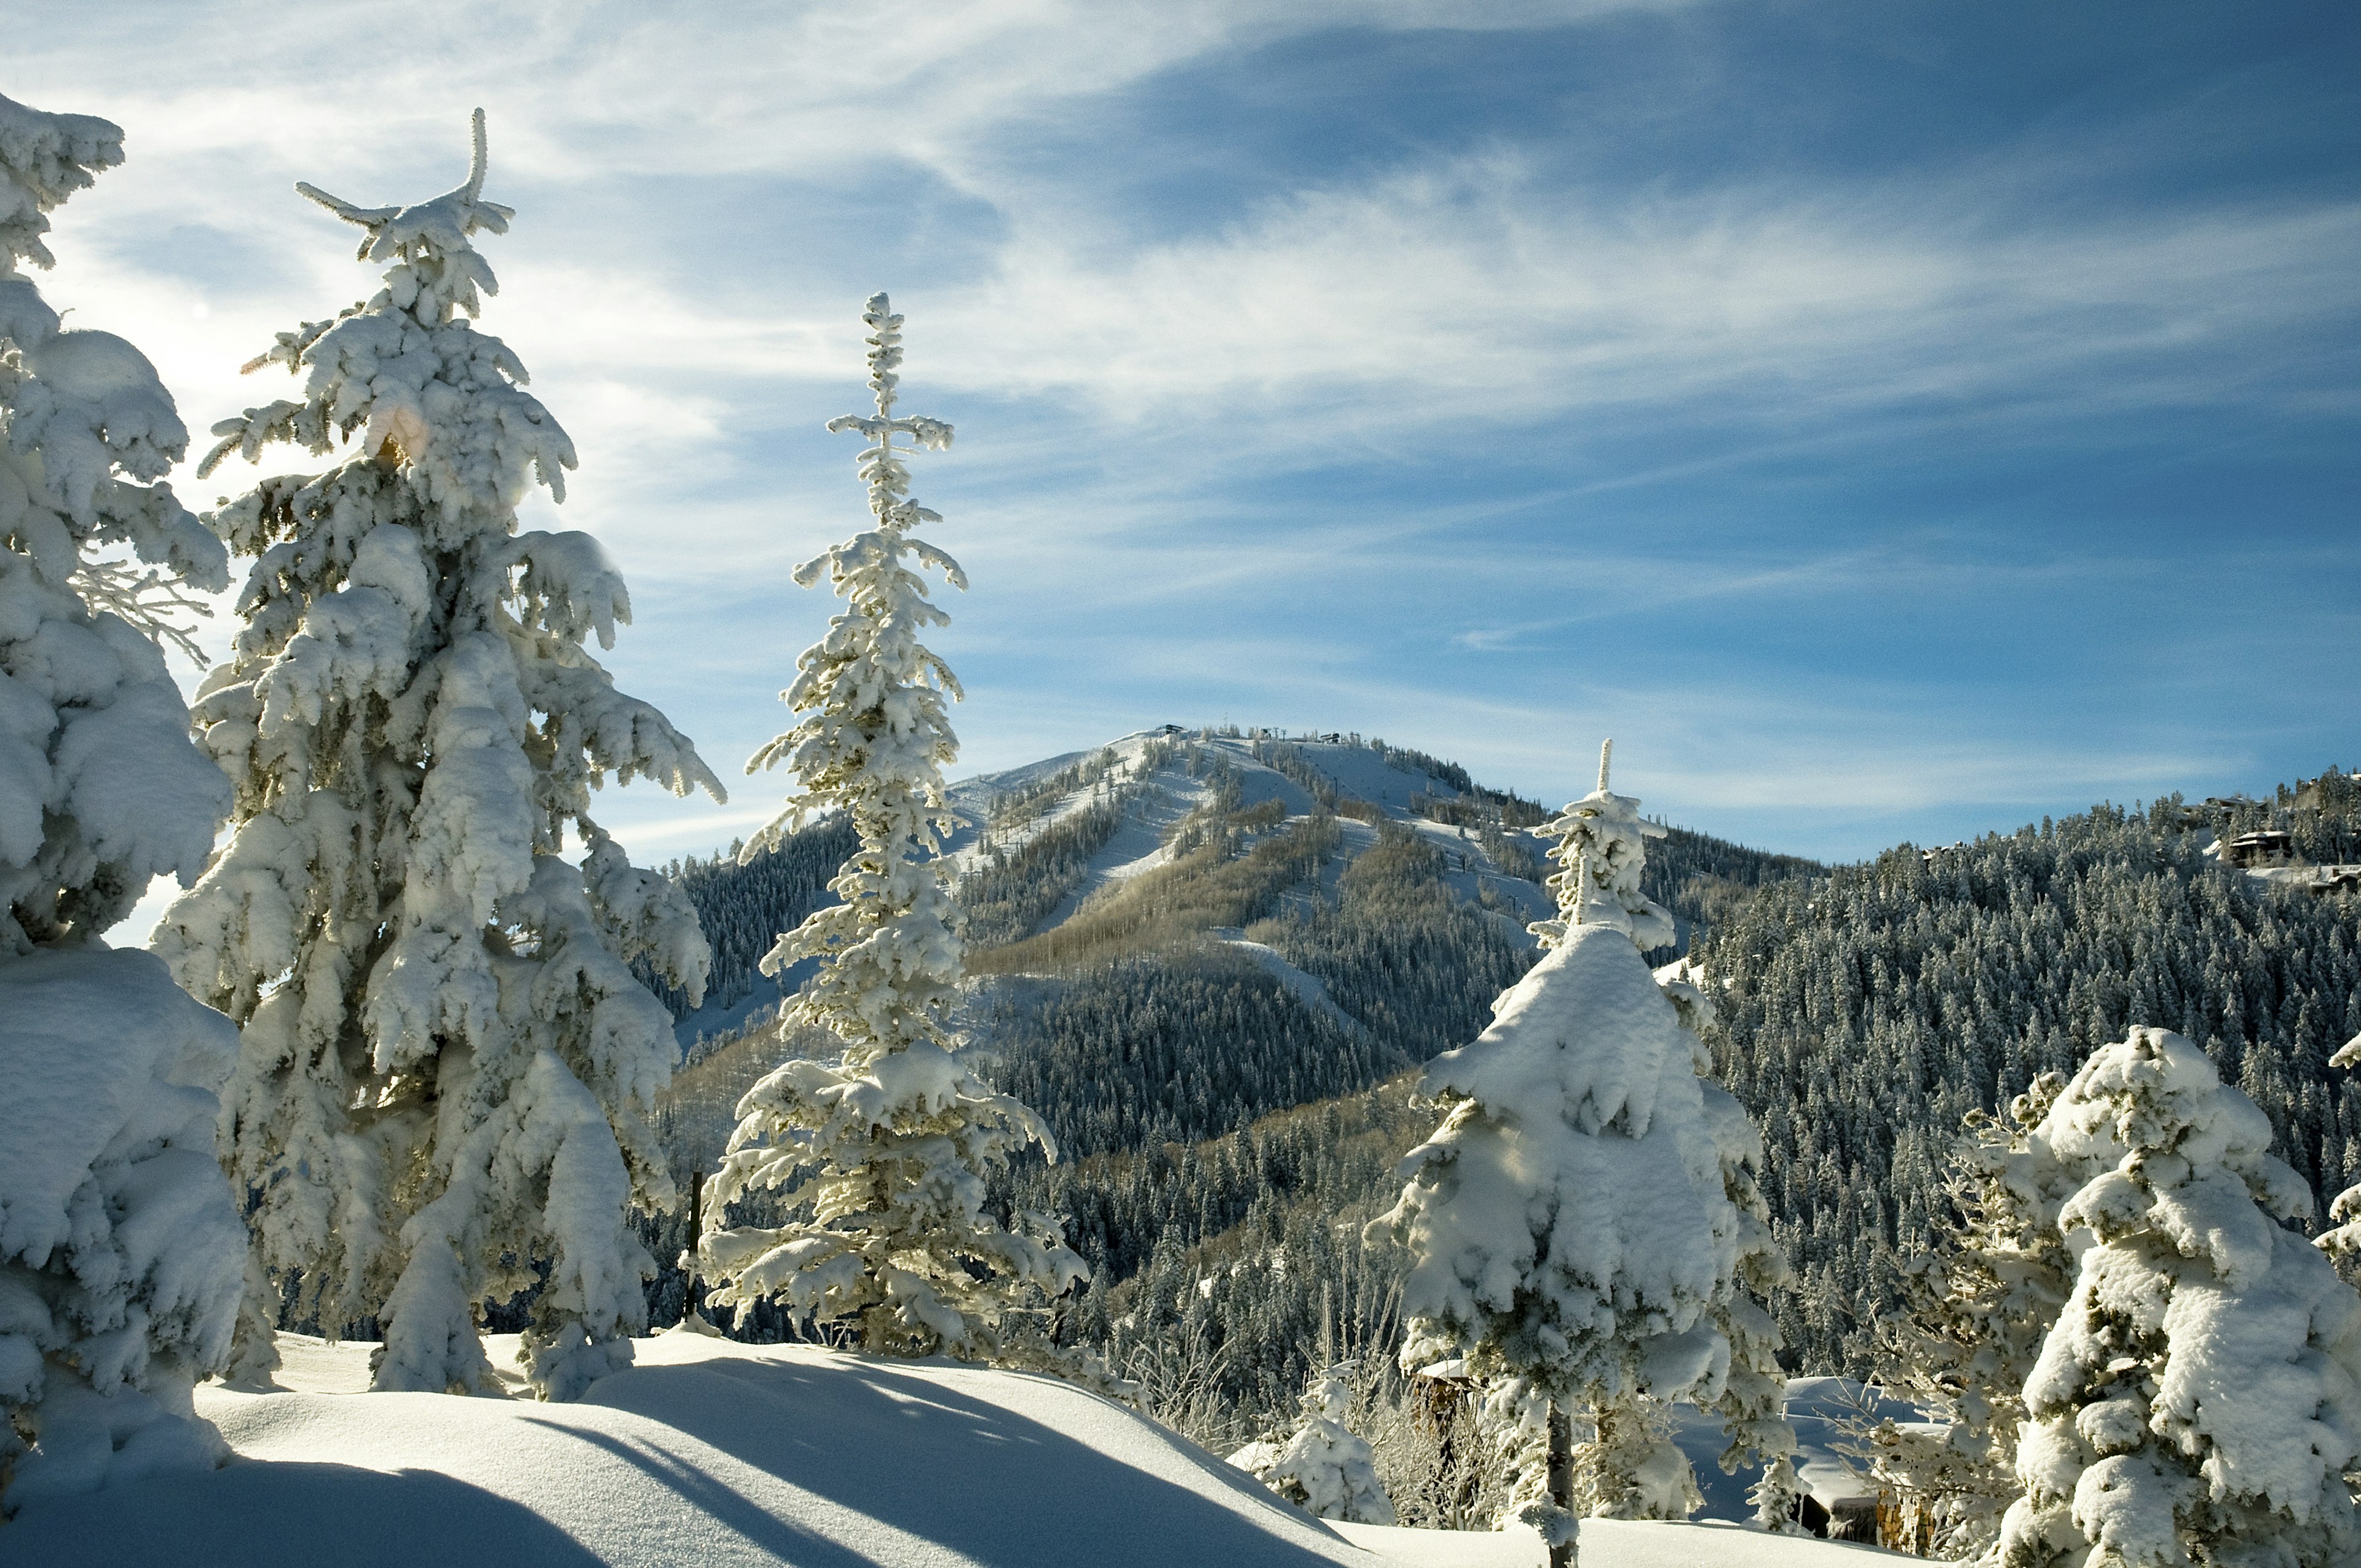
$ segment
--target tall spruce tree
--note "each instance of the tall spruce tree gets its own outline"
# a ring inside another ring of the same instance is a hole
[[[1647,839],[1665,830],[1641,818],[1638,801],[1610,793],[1604,751],[1598,787],[1553,821],[1559,916],[1533,927],[1550,951],[1495,1003],[1496,1020],[1477,1040],[1428,1064],[1419,1091],[1445,1109],[1442,1127],[1404,1161],[1411,1176],[1395,1210],[1369,1226],[1370,1238],[1400,1241],[1412,1257],[1403,1294],[1405,1369],[1465,1355],[1470,1373],[1548,1402],[1547,1497],[1523,1508],[1560,1568],[1575,1559],[1573,1406],[1589,1406],[1598,1433],[1585,1459],[1593,1506],[1614,1513],[1679,1513],[1696,1491],[1685,1462],[1665,1463],[1641,1398],[1718,1403],[1730,1390],[1734,1351],[1729,1322],[1752,1229],[1731,1195],[1718,1124],[1699,1077],[1697,1036],[1640,955],[1672,938],[1672,918],[1638,890]],[[1776,1342],[1765,1314],[1749,1348]]]
[[[653,1265],[627,1225],[629,1210],[669,1207],[673,1187],[648,1115],[676,1056],[668,1014],[631,972],[636,959],[695,999],[709,960],[691,907],[667,878],[635,868],[588,813],[591,790],[645,775],[679,793],[721,787],[661,712],[620,692],[583,643],[609,646],[630,608],[622,579],[594,539],[578,532],[519,532],[517,508],[538,480],[558,500],[576,452],[505,345],[470,324],[496,281],[471,236],[505,231],[511,210],[484,198],[484,122],[477,112],[470,174],[458,189],[417,205],[360,208],[302,184],[302,193],[362,230],[361,258],[390,265],[374,298],[288,334],[246,368],[284,365],[303,391],[224,422],[205,466],[281,442],[336,462],[322,472],[268,478],[214,519],[233,546],[253,557],[234,655],[202,685],[195,710],[202,740],[235,784],[235,836],[198,887],[173,905],[154,942],[184,986],[244,1024],[244,1051],[228,1092],[224,1157],[252,1202],[253,1258],[238,1370],[266,1371],[283,1291],[329,1335],[363,1318],[382,1323],[377,1389],[444,1391],[492,1385],[478,1330],[482,1305],[533,1291],[523,1360],[537,1392],[564,1399],[629,1360]]]
[[[137,348],[107,332],[65,329],[20,265],[50,266],[47,214],[122,159],[122,131],[97,117],[40,113],[0,97],[0,1509],[13,1510],[35,1497],[218,1461],[224,1444],[192,1409],[192,1384],[225,1364],[236,1311],[243,1250],[237,1211],[213,1156],[217,1090],[236,1055],[236,1030],[179,990],[155,958],[103,940],[159,873],[194,879],[229,802],[225,781],[188,740],[188,711],[150,634],[152,593],[226,586],[225,553],[160,481],[188,441],[170,398]]]
[[[2278,1220],[2312,1211],[2313,1196],[2299,1176],[2269,1154],[2269,1123],[2243,1092],[2221,1083],[2204,1054],[2177,1034],[2139,1026],[2085,1062],[2033,1134],[2082,1183],[2059,1211],[2060,1230],[2080,1246],[2074,1288],[2027,1380],[2017,1470],[2026,1491],[2004,1519],[1997,1557],[2008,1568],[2061,1565],[2273,1564],[2325,1568],[2361,1561],[2361,1527],[2342,1474],[2361,1448],[2361,1300],[2312,1246]]]
[[[749,773],[785,764],[802,785],[777,818],[743,848],[744,860],[764,851],[813,812],[843,811],[860,840],[831,885],[841,899],[783,935],[762,964],[767,975],[807,957],[820,962],[783,1017],[781,1028],[823,1027],[842,1047],[836,1061],[789,1060],[749,1091],[710,1197],[698,1261],[717,1306],[775,1299],[805,1321],[848,1323],[870,1353],[992,1358],[1006,1350],[1005,1315],[1032,1290],[1054,1296],[1088,1274],[1050,1222],[1028,1215],[1010,1231],[983,1211],[985,1174],[1027,1141],[1056,1154],[1049,1130],[1024,1103],[992,1090],[960,1055],[952,1014],[963,963],[940,847],[950,826],[940,768],[957,756],[944,700],[961,694],[949,666],[918,641],[924,629],[948,624],[917,568],[932,567],[963,589],[966,576],[952,559],[911,533],[939,516],[909,499],[908,453],[950,446],[952,427],[929,417],[895,414],[902,322],[881,292],[864,309],[874,414],[837,417],[828,429],[860,433],[872,525],[796,569],[798,585],[828,580],[848,607],[803,656],[785,700],[800,719],[749,761]],[[754,1193],[775,1193],[787,1216],[777,1225],[730,1225],[728,1206]]]

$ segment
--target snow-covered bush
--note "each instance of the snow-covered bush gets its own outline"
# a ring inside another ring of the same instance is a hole
[[[1639,818],[1637,801],[1609,793],[1604,755],[1599,787],[1556,819],[1560,917],[1533,927],[1551,950],[1495,1003],[1496,1019],[1477,1040],[1428,1064],[1419,1091],[1445,1108],[1442,1127],[1403,1162],[1410,1179],[1395,1210],[1369,1226],[1370,1237],[1400,1240],[1413,1259],[1403,1291],[1405,1368],[1465,1355],[1475,1376],[1505,1380],[1551,1406],[1551,1504],[1525,1509],[1564,1561],[1572,1490],[1564,1426],[1575,1403],[1591,1406],[1598,1434],[1586,1458],[1593,1503],[1614,1512],[1684,1513],[1696,1494],[1685,1464],[1663,1463],[1640,1398],[1717,1404],[1730,1394],[1734,1352],[1749,1374],[1734,1418],[1767,1441],[1758,1376],[1775,1386],[1775,1328],[1745,1292],[1741,1256],[1769,1256],[1761,1214],[1741,1207],[1749,1148],[1699,1076],[1701,1045],[1679,1004],[1695,1009],[1699,992],[1668,995],[1641,955],[1671,938],[1671,917],[1638,891],[1646,838],[1664,829]]]
[[[65,331],[18,264],[49,265],[47,213],[122,158],[120,130],[95,117],[43,114],[0,98],[0,1483],[9,1509],[37,1497],[218,1460],[220,1438],[192,1412],[192,1383],[225,1363],[238,1298],[244,1250],[236,1210],[213,1156],[216,1092],[237,1050],[231,1024],[191,1001],[148,954],[109,949],[101,938],[160,872],[194,879],[229,801],[225,782],[188,740],[186,707],[155,643],[121,615],[124,549],[164,579],[215,590],[226,583],[225,552],[159,480],[185,450],[186,433],[153,369],[132,345],[104,331]]]
[[[665,877],[635,868],[588,814],[592,789],[646,775],[678,792],[720,786],[661,712],[620,692],[583,644],[630,620],[624,582],[594,539],[577,532],[518,532],[518,506],[538,480],[559,500],[575,450],[504,344],[470,324],[495,280],[470,236],[504,231],[511,210],[485,199],[481,113],[463,186],[418,205],[361,209],[303,185],[303,193],[363,231],[362,257],[390,265],[373,299],[290,333],[247,368],[285,365],[302,392],[224,422],[206,466],[282,442],[336,462],[321,473],[267,478],[214,519],[233,546],[258,558],[238,605],[246,625],[195,704],[203,742],[235,784],[235,836],[198,887],[171,908],[153,942],[182,984],[244,1024],[244,1047],[225,1110],[225,1159],[253,1201],[254,1282],[238,1335],[239,1371],[267,1370],[283,1288],[326,1334],[370,1316],[383,1324],[378,1388],[441,1391],[490,1384],[476,1326],[481,1305],[534,1288],[525,1361],[539,1393],[568,1398],[629,1359],[652,1264],[626,1225],[629,1209],[669,1207],[674,1189],[647,1117],[677,1055],[667,1012],[631,974],[633,959],[696,996],[708,960],[691,907]]]
[[[2361,1183],[2342,1190],[2331,1204],[2330,1216],[2334,1227],[2318,1237],[2315,1244],[2328,1255],[2346,1281],[2361,1288]],[[2341,1047],[2332,1058],[2332,1065],[2347,1068],[2361,1068],[2361,1034]]]
[[[785,699],[800,719],[750,760],[749,773],[785,763],[802,788],[743,851],[748,858],[774,844],[810,813],[841,809],[859,836],[859,848],[830,884],[841,898],[782,936],[762,966],[767,975],[807,956],[821,965],[782,1016],[782,1029],[818,1025],[842,1045],[836,1061],[789,1060],[749,1091],[710,1197],[697,1262],[717,1306],[775,1298],[806,1321],[849,1321],[871,1353],[990,1357],[1002,1352],[1004,1317],[1029,1290],[1055,1295],[1088,1273],[1049,1220],[1026,1215],[1024,1230],[1005,1230],[983,1210],[985,1173],[1027,1141],[1056,1154],[1047,1125],[1020,1102],[992,1090],[961,1057],[950,1015],[962,970],[946,863],[937,854],[950,824],[940,768],[957,755],[944,702],[960,692],[950,668],[917,639],[949,617],[928,599],[924,566],[965,587],[958,564],[910,532],[940,517],[908,499],[907,448],[947,448],[952,428],[932,418],[895,414],[903,322],[881,293],[864,310],[874,415],[840,416],[828,426],[869,440],[859,459],[873,523],[795,571],[803,587],[826,578],[848,607],[803,656]],[[752,1193],[774,1193],[788,1216],[778,1225],[730,1225],[728,1205]]]
[[[1718,1295],[1708,1315],[1730,1346],[1730,1365],[1722,1391],[1710,1407],[1724,1418],[1728,1443],[1717,1461],[1727,1475],[1761,1464],[1763,1472],[1749,1493],[1760,1525],[1777,1533],[1800,1530],[1793,1513],[1803,1492],[1794,1466],[1796,1436],[1784,1413],[1786,1381],[1778,1359],[1784,1340],[1764,1302],[1791,1277],[1790,1265],[1772,1229],[1770,1206],[1760,1184],[1765,1153],[1759,1127],[1735,1097],[1711,1078],[1712,1056],[1702,1036],[1715,1011],[1702,971],[1692,960],[1658,971],[1659,983],[1688,1035],[1705,1110],[1719,1160],[1724,1194],[1735,1212],[1738,1226],[1732,1290]],[[1686,1495],[1658,1485],[1652,1495],[1682,1502],[1678,1510],[1662,1506],[1633,1517],[1686,1517]],[[1679,1451],[1665,1440],[1647,1456],[1657,1472],[1667,1470]],[[1691,1492],[1695,1483],[1683,1462],[1678,1481]]]
[[[1345,1424],[1354,1398],[1353,1376],[1358,1368],[1349,1361],[1325,1369],[1301,1398],[1301,1416],[1293,1431],[1282,1439],[1251,1443],[1230,1455],[1228,1463],[1253,1474],[1273,1491],[1322,1518],[1389,1526],[1396,1524],[1396,1513],[1378,1476],[1370,1444]]]
[[[2063,1204],[2059,1223],[2080,1253],[2073,1289],[2027,1380],[2017,1468],[2026,1491],[2004,1519],[1998,1556],[2010,1568],[2070,1564],[2279,1564],[2319,1568],[2361,1561],[2361,1532],[2342,1473],[2361,1445],[2361,1299],[2302,1237],[2276,1221],[2312,1211],[2307,1185],[2268,1152],[2269,1124],[2243,1092],[2221,1084],[2204,1054],[2177,1034],[2136,1026],[2125,1039],[2101,1048],[2075,1076],[2032,1135],[2083,1184]]]
[[[2000,1115],[1972,1112],[1952,1153],[1945,1186],[1950,1212],[1925,1250],[1902,1261],[1902,1307],[1879,1323],[1883,1384],[1932,1418],[1915,1427],[1884,1420],[1867,1437],[1872,1478],[1895,1496],[1907,1540],[1946,1558],[1974,1558],[1993,1544],[2003,1513],[2021,1492],[2015,1471],[2016,1438],[2025,1415],[2021,1393],[2072,1286],[2074,1260],[2058,1226],[2059,1212],[2078,1184],[2034,1132],[2067,1084],[2063,1074],[2043,1074]]]

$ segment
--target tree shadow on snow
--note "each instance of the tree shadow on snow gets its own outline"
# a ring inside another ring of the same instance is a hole
[[[1144,1421],[1134,1427],[1139,1443],[1159,1446],[1207,1479],[1201,1490],[1151,1475],[1030,1418],[927,1378],[868,1362],[816,1366],[791,1362],[717,1360],[687,1366],[644,1366],[600,1382],[588,1399],[662,1423],[832,1504],[993,1568],[1036,1568],[1054,1563],[1122,1563],[1129,1568],[1301,1568],[1352,1554],[1355,1549],[1243,1474]],[[826,1541],[667,1453],[569,1428],[642,1468],[796,1568],[847,1568],[877,1561],[854,1545]],[[1328,1536],[1335,1557],[1286,1535]],[[1051,1384],[1081,1409],[1097,1403],[1091,1396]]]
[[[386,1473],[334,1463],[236,1463],[212,1473],[150,1478],[120,1489],[55,1498],[29,1507],[0,1529],[0,1560],[27,1563],[170,1564],[177,1568],[419,1568],[429,1564],[493,1563],[546,1568],[595,1568],[599,1560],[551,1523],[517,1503],[442,1474],[415,1470]]]

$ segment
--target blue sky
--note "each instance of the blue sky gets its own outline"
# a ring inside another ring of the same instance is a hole
[[[485,247],[503,282],[482,323],[515,346],[584,455],[558,524],[598,532],[629,572],[638,617],[609,660],[626,687],[664,705],[726,776],[785,720],[774,696],[832,608],[786,571],[863,517],[851,442],[819,427],[862,402],[857,310],[880,287],[909,318],[904,407],[959,426],[916,487],[974,582],[937,644],[965,680],[965,767],[1004,767],[1170,719],[1356,729],[1461,760],[1481,778],[1555,802],[1581,790],[1602,734],[1617,737],[1618,784],[1674,820],[1778,849],[1848,859],[2137,796],[2256,788],[2361,754],[2361,12],[2346,5],[1514,4],[653,5],[412,4],[373,22],[347,7],[91,4],[9,53],[0,94],[123,124],[131,159],[59,214],[49,298],[146,348],[195,427],[279,393],[235,373],[273,334],[370,291],[341,226],[291,192],[299,178],[367,203],[423,198],[457,182],[468,108],[489,112],[493,194],[520,216]],[[785,781],[743,780],[726,808],[631,789],[605,815],[643,856],[706,850],[767,817]],[[181,482],[195,505],[247,478]]]

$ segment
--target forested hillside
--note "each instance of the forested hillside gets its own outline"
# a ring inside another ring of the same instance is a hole
[[[1095,1268],[1093,1294],[1069,1306],[1062,1332],[1156,1373],[1192,1411],[1171,1413],[1213,1437],[1252,1428],[1290,1407],[1319,1346],[1324,1292],[1330,1339],[1383,1337],[1396,1262],[1336,1226],[1390,1196],[1393,1164],[1423,1132],[1400,1071],[1472,1037],[1535,954],[1524,923],[1548,911],[1539,804],[1477,784],[1453,763],[1361,738],[1158,733],[955,788],[955,855],[974,987],[968,1026],[995,1059],[994,1080],[1042,1113],[1061,1142],[1063,1164],[1026,1163],[994,1185],[1000,1207],[1067,1213],[1072,1244]],[[732,1002],[754,990],[765,922],[791,920],[821,901],[846,835],[824,823],[740,868],[731,857],[683,867],[687,892],[716,930],[715,990]],[[681,1177],[711,1168],[738,1096],[788,1047],[760,1025],[705,1040],[662,1108]],[[1766,880],[1818,873],[1819,866],[1674,828],[1649,869],[1650,890],[1690,927]],[[685,1238],[685,1216],[650,1226],[653,1252],[669,1262]],[[655,1312],[675,1311],[686,1281],[668,1266]],[[769,1313],[755,1313],[747,1332],[784,1332]],[[1220,1283],[1199,1285],[1212,1257],[1224,1260]]]
[[[1396,1161],[1432,1124],[1407,1099],[1406,1068],[1473,1037],[1534,953],[1523,923],[1544,909],[1537,807],[1427,755],[1358,739],[1150,735],[958,792],[975,1034],[997,1058],[994,1080],[1044,1114],[1068,1157],[1056,1167],[1031,1160],[994,1183],[997,1208],[1060,1212],[1095,1279],[1060,1312],[1060,1337],[1099,1346],[1144,1382],[1166,1419],[1213,1442],[1237,1440],[1284,1418],[1318,1356],[1390,1347],[1399,1257],[1360,1242],[1359,1222],[1392,1201]],[[2226,869],[2208,847],[2239,834],[2285,832],[2296,861],[2351,860],[2361,839],[2354,781],[2337,773],[2260,800],[2093,811],[1935,851],[1903,846],[1864,865],[1831,869],[1675,828],[1650,846],[1647,891],[1675,912],[1720,1008],[1709,1034],[1720,1077],[1765,1130],[1767,1192],[1798,1277],[1776,1305],[1795,1371],[1873,1371],[1875,1318],[1892,1303],[1894,1257],[1924,1236],[1940,1203],[1941,1163],[1966,1111],[1989,1107],[2139,1021],[2164,1024],[2200,1042],[2270,1115],[2285,1156],[2324,1199],[2361,1173],[2361,1077],[2330,1069],[2326,1055],[2361,1026],[2360,900],[2296,871]],[[691,1170],[715,1152],[728,1104],[781,1048],[762,1037],[733,1042],[681,1079],[672,1135]],[[791,842],[804,883],[770,865],[702,867],[690,894],[743,923],[758,894],[784,910],[827,877],[819,828]],[[715,947],[749,966],[768,945],[726,928]],[[742,982],[718,956],[717,985]],[[747,1332],[785,1332],[764,1314]]]
[[[2302,842],[2349,853],[2360,818],[2352,781],[2334,773],[2303,808],[2290,789],[2271,802],[2208,810],[2165,800],[2138,814],[2112,806],[1934,851],[1905,846],[1815,883],[1767,885],[1705,938],[1699,957],[1720,989],[1721,1022],[1711,1034],[1719,1077],[1762,1122],[1769,1160],[1764,1185],[1800,1277],[1783,1308],[1783,1326],[1800,1365],[1816,1371],[1869,1370],[1874,1317],[1893,1301],[1893,1249],[1917,1245],[1938,1202],[1938,1167],[1967,1111],[2004,1103],[2043,1070],[2069,1070],[2134,1022],[2165,1026],[2193,1041],[2270,1116],[2279,1154],[2312,1185],[2322,1205],[2361,1173],[2361,1079],[2331,1069],[2327,1057],[2361,1026],[2361,897],[2225,868],[2205,851],[2217,839],[2276,825]]]

